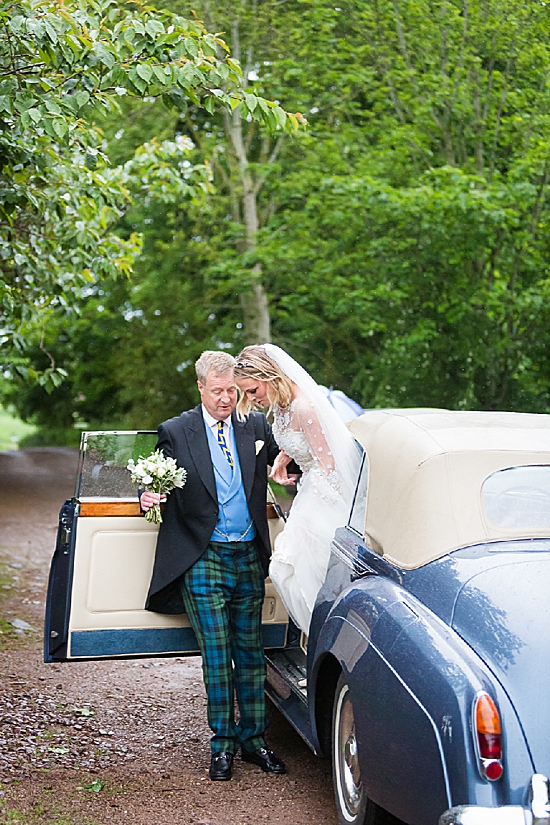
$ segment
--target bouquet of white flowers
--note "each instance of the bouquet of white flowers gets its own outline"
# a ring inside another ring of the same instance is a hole
[[[161,494],[169,494],[173,488],[182,488],[186,482],[187,474],[185,469],[177,466],[176,460],[165,456],[159,449],[146,458],[140,457],[136,463],[133,459],[128,460],[127,469],[131,474],[132,482],[136,483],[145,490]],[[157,524],[162,522],[160,505],[156,504],[145,513],[146,520]]]

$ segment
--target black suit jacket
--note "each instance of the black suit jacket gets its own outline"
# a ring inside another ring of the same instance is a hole
[[[218,519],[218,504],[215,480],[201,404],[193,409],[159,425],[157,448],[162,450],[166,456],[176,458],[178,465],[187,470],[187,480],[183,488],[174,490],[168,495],[158,536],[153,573],[145,609],[162,613],[183,613],[184,609],[178,580],[203,554],[211,538]],[[279,450],[264,414],[252,412],[245,422],[240,422],[233,412],[232,421],[235,431],[235,438],[249,511],[256,529],[258,551],[265,574],[268,570],[270,547],[266,509],[267,485],[267,466],[272,464]],[[263,446],[256,455],[256,441],[264,441]]]

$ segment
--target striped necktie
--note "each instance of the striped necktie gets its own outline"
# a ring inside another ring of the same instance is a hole
[[[231,467],[235,466],[234,465],[233,459],[229,449],[226,442],[223,430],[223,421],[218,421],[217,425],[218,429],[217,438],[218,443],[228,462]]]

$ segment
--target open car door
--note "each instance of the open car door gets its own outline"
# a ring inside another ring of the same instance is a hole
[[[126,468],[128,460],[150,455],[156,445],[156,433],[144,431],[83,432],[75,497],[65,502],[60,513],[56,546],[50,570],[45,622],[44,657],[46,662],[100,658],[152,656],[177,656],[199,652],[195,635],[185,614],[167,615],[146,611],[144,607],[152,573],[158,525],[148,523],[140,510],[137,491]],[[264,645],[268,648],[284,647],[289,618],[273,586],[268,579],[263,612]],[[273,506],[268,507],[272,537],[282,526]]]

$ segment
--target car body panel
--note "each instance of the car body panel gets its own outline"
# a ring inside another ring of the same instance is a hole
[[[541,723],[540,700],[547,694],[550,681],[550,554],[537,555],[533,553],[529,559],[509,555],[493,568],[478,573],[463,586],[458,595],[453,613],[452,626],[479,654],[491,667],[499,681],[503,685],[521,720],[536,771],[548,775],[550,771],[550,754],[548,744],[548,726]]]
[[[356,696],[355,712],[359,735],[361,770],[369,797],[406,823],[435,823],[445,807],[474,802],[488,807],[522,803],[526,782],[534,769],[523,731],[508,695],[485,662],[463,638],[405,586],[410,575],[420,592],[419,571],[403,572],[391,579],[376,572],[376,566],[384,570],[386,563],[359,541],[353,531],[342,529],[337,532],[327,576],[315,610],[308,652],[310,671],[309,697],[312,705],[319,688],[316,681],[326,656],[334,656],[350,676],[350,688]],[[488,783],[477,770],[470,726],[470,711],[477,691],[486,689],[495,697],[505,721],[505,743],[515,755],[506,765],[506,777],[498,783]],[[342,560],[353,553],[374,572],[359,576],[351,563]],[[470,551],[474,564],[494,566],[498,559],[484,551],[484,555]],[[462,583],[459,576],[443,595],[452,605]],[[452,554],[444,561],[432,562],[433,566],[452,565]]]

